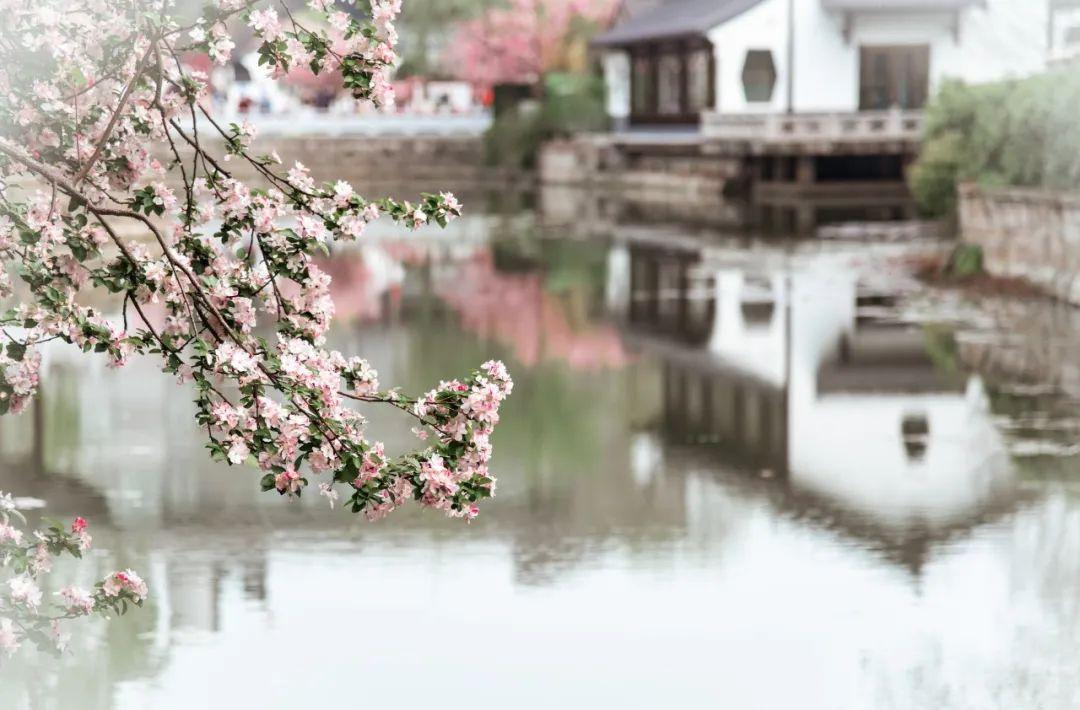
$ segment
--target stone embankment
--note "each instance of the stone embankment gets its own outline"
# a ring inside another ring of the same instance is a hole
[[[519,178],[485,164],[483,137],[473,135],[459,136],[455,135],[383,136],[350,135],[330,136],[268,135],[257,139],[251,152],[256,155],[277,151],[286,167],[298,160],[306,165],[317,181],[345,179],[367,194],[383,194],[388,186],[408,185],[411,194],[420,191],[461,190],[491,186],[504,186],[509,182],[516,182]],[[226,168],[242,179],[259,181],[256,171],[244,161],[233,158]],[[213,144],[217,154],[220,142]]]
[[[1005,188],[985,188],[966,183],[959,188],[959,218],[962,241],[982,248],[985,269],[993,275],[1024,279],[1062,300],[1080,305],[1080,194],[1031,189]]]
[[[644,136],[631,139],[610,134],[597,134],[565,140],[550,141],[543,146],[539,159],[539,181],[546,185],[569,185],[634,197],[645,202],[656,200],[671,203],[683,202],[716,204],[725,190],[745,177],[741,160],[707,154],[700,140],[679,135]]]

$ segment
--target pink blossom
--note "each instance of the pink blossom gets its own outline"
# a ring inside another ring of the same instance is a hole
[[[177,199],[173,192],[168,187],[161,183],[156,183],[152,186],[154,193],[154,203],[164,208],[166,212],[171,212],[177,208]]]
[[[21,544],[23,535],[22,531],[11,525],[1,522],[0,523],[0,544],[5,543],[9,543]]]
[[[85,615],[90,614],[94,608],[94,600],[92,594],[88,591],[77,587],[69,586],[60,590],[57,594],[62,600],[68,611]]]
[[[425,224],[428,219],[427,215],[421,209],[417,208],[412,213],[410,217],[410,223],[413,228],[417,228]]]
[[[275,487],[279,492],[292,495],[298,492],[302,487],[302,483],[300,474],[293,470],[287,470],[278,474],[275,478]]]
[[[106,596],[115,597],[122,591],[129,591],[135,601],[140,601],[148,596],[148,587],[138,574],[130,569],[116,571],[106,577],[102,584],[102,590]]]
[[[32,577],[25,574],[14,577],[9,580],[10,596],[12,603],[24,605],[30,609],[36,611],[42,599],[42,592]]]
[[[227,453],[227,457],[230,463],[237,465],[241,464],[246,460],[250,453],[250,451],[243,438],[239,437],[233,437],[230,441],[230,445]]]
[[[268,42],[273,42],[282,37],[282,30],[276,9],[268,8],[264,10],[256,10],[251,12],[248,24],[262,39]]]
[[[441,192],[440,196],[446,209],[456,214],[460,214],[462,207],[460,203],[452,193],[446,192]]]

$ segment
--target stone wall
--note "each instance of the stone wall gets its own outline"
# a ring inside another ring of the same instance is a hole
[[[1075,304],[1080,304],[1080,194],[1016,188],[984,188],[966,183],[959,188],[959,222],[963,241],[983,248],[985,268],[994,275],[1024,278],[1055,296]]]
[[[257,155],[276,150],[287,168],[295,159],[305,164],[317,180],[346,179],[363,191],[381,191],[389,186],[408,186],[411,192],[422,191],[456,190],[488,184],[505,186],[508,181],[516,181],[519,176],[510,175],[505,171],[485,165],[483,138],[479,136],[292,136],[268,135],[257,138],[252,152]],[[247,164],[234,158],[227,168],[244,179],[258,181],[255,171]]]
[[[708,154],[700,141],[623,142],[610,135],[585,135],[571,139],[550,141],[543,146],[539,158],[539,181],[546,185],[571,185],[615,192],[646,202],[650,201],[698,203],[703,201],[714,204],[725,191],[745,176],[744,160]]]

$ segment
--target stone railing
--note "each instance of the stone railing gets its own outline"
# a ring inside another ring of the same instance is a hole
[[[985,268],[994,275],[1023,278],[1068,302],[1080,305],[1080,193],[1067,193],[1033,189],[1005,188],[983,188],[967,183],[959,188],[959,219],[963,241],[982,248]]]
[[[915,141],[921,138],[924,114],[920,111],[889,110],[847,113],[745,114],[704,113],[702,119],[702,132],[706,137],[722,140],[740,140],[765,143],[808,142]]]

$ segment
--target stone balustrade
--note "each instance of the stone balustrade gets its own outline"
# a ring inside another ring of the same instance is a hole
[[[923,126],[923,113],[919,111],[896,110],[843,113],[745,114],[704,113],[702,120],[702,133],[707,138],[724,141],[743,141],[764,146],[779,144],[805,143],[819,146],[823,144],[896,142],[917,143],[921,138]]]

